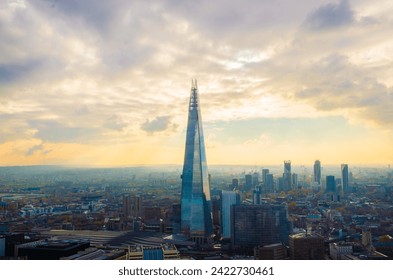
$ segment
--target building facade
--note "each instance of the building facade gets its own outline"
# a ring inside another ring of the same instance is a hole
[[[327,176],[326,177],[326,192],[329,193],[335,193],[336,191],[336,184],[335,177],[331,175]]]
[[[142,199],[141,197],[137,195],[133,195],[129,194],[130,195],[124,195],[123,198],[123,213],[124,217],[129,218],[134,218],[141,217],[142,215]]]
[[[318,160],[316,160],[314,164],[314,165],[313,169],[314,173],[313,181],[319,185],[321,185],[321,162]]]
[[[284,161],[284,165],[283,182],[283,189],[284,191],[288,191],[291,190],[292,183],[291,174],[291,161],[287,160],[289,161]]]
[[[231,206],[233,205],[237,205],[241,203],[241,198],[239,193],[235,191],[222,191],[221,196],[221,216],[222,214],[221,223],[221,236],[224,238],[230,238],[231,236]]]
[[[348,164],[341,164],[341,174],[342,176],[341,180],[343,192],[346,193],[350,192],[349,185],[349,179]]]
[[[181,228],[182,232],[198,243],[203,243],[212,233],[212,225],[211,202],[209,179],[206,158],[204,139],[197,84],[197,81],[192,81],[191,93],[188,110],[188,120],[186,136],[185,155],[182,175],[181,204]]]
[[[288,220],[287,204],[271,204],[265,203],[258,205],[232,205],[231,226],[231,239],[232,245],[236,248],[253,248],[257,246],[261,246],[281,242],[288,245],[288,237],[292,230],[291,224]]]
[[[324,240],[321,236],[314,234],[298,233],[300,234],[289,235],[289,244],[290,258],[296,260],[320,260],[324,259]]]

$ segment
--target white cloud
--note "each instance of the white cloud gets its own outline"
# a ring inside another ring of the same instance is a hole
[[[352,122],[375,125],[391,131],[393,120],[392,112],[393,72],[390,66],[393,59],[391,32],[392,19],[388,1],[379,0],[372,5],[365,1],[331,1],[327,0],[277,1],[201,1],[197,4],[183,1],[161,1],[155,4],[125,1],[8,1],[9,5],[0,5],[0,98],[1,142],[19,138],[37,141],[99,143],[115,141],[137,141],[149,132],[158,137],[177,133],[185,128],[190,84],[192,78],[198,78],[204,122],[262,118],[313,118],[329,115],[343,115]]]

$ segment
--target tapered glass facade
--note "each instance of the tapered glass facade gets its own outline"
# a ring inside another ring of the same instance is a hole
[[[193,238],[198,237],[209,237],[212,233],[211,202],[210,191],[203,133],[197,84],[196,81],[192,83],[188,112],[188,120],[184,161],[182,177],[181,204],[181,226],[182,232]]]

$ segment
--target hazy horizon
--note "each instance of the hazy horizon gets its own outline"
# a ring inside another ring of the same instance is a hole
[[[166,0],[153,3],[137,1],[36,1],[11,0],[0,3],[0,166],[37,165],[108,166],[116,167],[142,165],[183,164],[188,104],[192,79],[198,79],[198,84],[208,165],[281,165],[284,160],[291,160],[294,165],[312,165],[317,158],[325,165],[346,163],[350,165],[385,165],[393,163],[393,44],[392,36],[393,12],[390,0],[365,1],[335,0],[266,1],[248,0],[244,1],[202,0],[197,3]]]

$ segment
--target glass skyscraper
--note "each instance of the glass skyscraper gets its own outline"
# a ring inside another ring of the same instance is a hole
[[[221,194],[221,211],[222,219],[221,217],[222,227],[222,237],[225,238],[230,238],[231,236],[231,206],[233,205],[237,205],[241,204],[241,198],[240,194],[236,191],[222,191]]]
[[[248,205],[244,204],[240,205],[234,205],[231,207],[232,211],[231,216],[231,242],[234,247],[248,249],[253,248],[256,246],[272,244],[280,242],[287,244],[289,236],[292,232],[292,224],[288,219],[288,210],[286,204],[276,204],[264,203],[259,205]]]
[[[291,190],[292,185],[291,172],[291,161],[287,160],[289,161],[284,161],[284,165],[283,182],[283,188],[286,192],[287,191]]]
[[[341,164],[341,171],[342,179],[341,177],[343,192],[346,193],[350,192],[349,185],[349,177],[348,168],[348,164]]]
[[[329,175],[330,176],[326,176],[326,192],[328,192],[335,193],[336,191],[336,187],[335,176]]]
[[[321,162],[318,160],[316,160],[314,164],[314,182],[319,184],[320,186],[321,184]]]
[[[210,189],[206,159],[202,122],[198,93],[197,82],[192,80],[191,92],[188,110],[188,120],[186,136],[185,155],[182,175],[181,204],[181,228],[182,232],[198,243],[203,243],[212,235],[212,225],[211,202]]]

